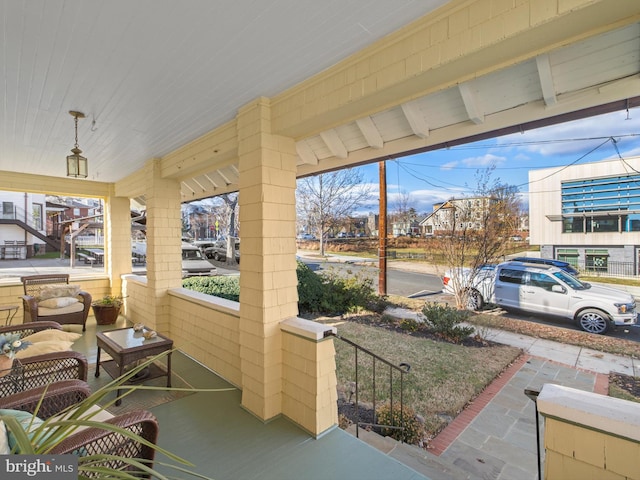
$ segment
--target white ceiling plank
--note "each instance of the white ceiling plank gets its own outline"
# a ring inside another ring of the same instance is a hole
[[[336,157],[342,159],[346,159],[348,156],[348,152],[344,144],[335,129],[331,129],[320,133],[321,138],[332,153]]]
[[[427,138],[429,135],[429,127],[416,102],[408,102],[401,105],[402,111],[408,122],[414,134],[420,138]]]
[[[553,77],[549,54],[543,54],[536,57],[536,63],[541,87],[545,104],[548,105],[553,105],[557,103],[557,98],[554,86]]]
[[[369,146],[373,148],[379,149],[384,146],[384,142],[381,135],[370,116],[362,118],[355,121],[362,134],[365,138]]]
[[[480,124],[484,123],[484,113],[480,112],[479,103],[477,97],[469,83],[463,83],[458,85],[458,88],[468,115],[470,120],[475,124]]]
[[[318,159],[315,154],[312,148],[308,144],[306,140],[302,140],[296,143],[296,149],[297,153],[301,160],[303,164],[316,165],[318,164]]]

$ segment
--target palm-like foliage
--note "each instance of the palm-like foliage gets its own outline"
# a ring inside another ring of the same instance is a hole
[[[0,416],[16,441],[13,453],[28,455],[40,455],[54,453],[57,446],[66,438],[78,432],[81,427],[95,428],[116,433],[126,439],[146,446],[169,459],[171,463],[156,463],[171,468],[180,473],[179,479],[186,474],[199,478],[209,478],[189,470],[193,465],[186,460],[154,444],[132,431],[115,425],[99,421],[94,418],[97,414],[114,405],[118,398],[122,399],[139,389],[156,390],[166,390],[166,388],[140,385],[126,385],[126,382],[142,370],[170,352],[165,352],[143,362],[129,372],[97,390],[81,402],[65,409],[60,414],[45,420],[37,426],[33,418],[31,423],[25,427],[16,418],[9,416]],[[78,453],[78,478],[138,479],[142,477],[166,480],[170,478],[157,471],[142,459],[108,454],[88,454],[79,448]],[[187,389],[171,388],[171,390],[208,391],[228,391],[236,388],[208,389]],[[121,395],[110,400],[104,400],[116,390],[124,391]],[[35,417],[44,398],[44,394],[34,413]],[[108,466],[118,464],[118,469]]]

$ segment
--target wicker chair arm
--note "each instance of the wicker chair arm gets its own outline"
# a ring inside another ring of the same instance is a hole
[[[63,380],[65,381],[56,382],[48,386],[43,386],[10,395],[4,397],[0,397],[0,408],[27,411],[34,413],[40,418],[45,419],[57,414],[66,408],[74,405],[82,401],[91,395],[90,387],[86,382],[79,380]],[[35,412],[38,404],[42,399],[42,402],[37,412]]]
[[[0,327],[0,333],[19,333],[21,338],[22,338],[36,332],[49,329],[54,329],[61,330],[62,326],[58,323],[54,321],[38,321],[36,322],[29,322],[29,323]]]
[[[78,296],[82,297],[82,302],[84,305],[87,311],[90,306],[92,301],[92,297],[90,293],[85,291],[79,291]]]
[[[120,434],[96,427],[92,427],[77,432],[67,437],[58,444],[50,453],[55,454],[68,454],[80,451],[85,455],[100,454],[108,454],[120,456],[127,458],[135,458],[147,461],[151,467],[155,454],[155,449],[124,437]],[[109,423],[133,432],[153,444],[157,443],[158,431],[158,423],[155,417],[150,411],[138,410],[120,415],[106,421],[105,423]],[[120,466],[109,462],[109,467],[116,468]]]
[[[24,374],[24,380],[26,384],[26,388],[31,388],[42,385],[45,385],[55,381],[74,379],[86,381],[88,374],[88,363],[87,359],[83,354],[73,351],[61,351],[27,357],[20,360]]]

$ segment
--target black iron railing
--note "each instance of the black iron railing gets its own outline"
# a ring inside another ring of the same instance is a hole
[[[356,437],[359,437],[359,428],[363,427],[383,429],[398,430],[404,432],[405,428],[404,421],[404,375],[410,371],[410,365],[404,362],[396,365],[350,340],[327,330],[324,334],[325,337],[332,336],[346,343],[354,348],[355,356],[355,386],[354,390],[355,400],[355,415]],[[360,401],[361,387],[359,355],[363,354],[367,356],[371,359],[372,380],[371,385],[371,395],[373,406],[373,422],[368,422],[360,421]],[[389,392],[388,396],[390,409],[389,416],[392,420],[391,425],[377,424],[377,415],[376,402],[378,397],[377,384],[376,380],[378,364],[382,364],[384,369],[388,367],[389,375],[388,386],[389,384]],[[400,413],[400,425],[393,424],[395,417],[393,413],[396,407]],[[399,386],[394,389],[394,375],[399,375]],[[394,400],[394,391],[399,389],[399,402]],[[401,439],[404,439],[404,435],[400,435]]]
[[[539,416],[537,404],[537,399],[540,393],[538,390],[530,389],[525,389],[524,392],[525,395],[534,402],[535,408],[536,439],[537,449],[537,463],[538,479],[542,480],[542,467],[541,444],[540,431]]]

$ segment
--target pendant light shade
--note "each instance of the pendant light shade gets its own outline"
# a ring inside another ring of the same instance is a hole
[[[77,178],[87,178],[88,174],[88,169],[87,158],[81,155],[82,153],[78,145],[78,135],[77,131],[78,125],[78,118],[86,118],[83,113],[75,111],[68,112],[74,117],[75,123],[75,143],[74,148],[71,149],[72,155],[67,155],[67,176]]]

